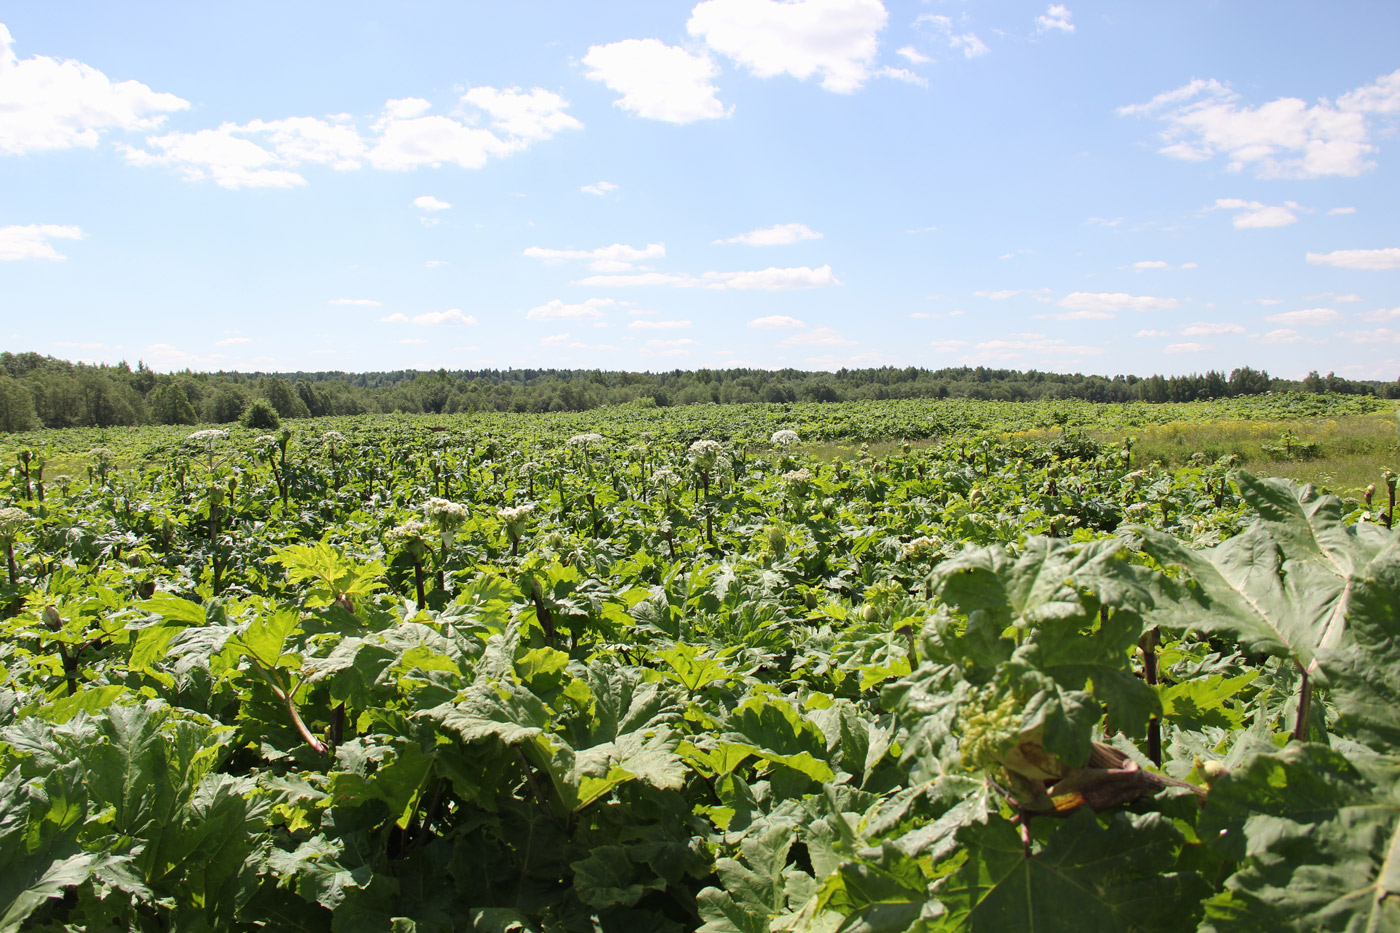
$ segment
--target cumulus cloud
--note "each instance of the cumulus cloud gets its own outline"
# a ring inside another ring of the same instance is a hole
[[[1245,229],[1279,227],[1295,223],[1299,218],[1292,212],[1300,207],[1298,203],[1290,201],[1281,206],[1272,206],[1256,201],[1229,198],[1216,200],[1215,204],[1206,210],[1231,210],[1236,212],[1232,220],[1234,228]]]
[[[960,359],[965,362],[1012,362],[1024,360],[1028,357],[1035,359],[1053,359],[1062,363],[1080,357],[1100,355],[1107,351],[1104,347],[1098,346],[1072,344],[1062,339],[1053,338],[1041,333],[1013,333],[1005,337],[976,343],[968,354]]]
[[[815,269],[804,267],[780,268],[774,266],[764,270],[729,272],[708,271],[699,276],[684,274],[655,272],[615,275],[596,275],[582,279],[578,284],[595,287],[642,286],[664,286],[684,288],[779,291],[839,286],[840,282],[833,274],[830,265]]]
[[[1272,323],[1299,326],[1317,326],[1335,322],[1342,319],[1342,315],[1336,310],[1329,308],[1315,308],[1309,309],[1279,313],[1268,316],[1264,319]]]
[[[145,84],[132,80],[113,82],[100,70],[73,60],[58,61],[41,55],[20,60],[14,50],[14,39],[4,24],[0,24],[0,153],[14,155],[35,151],[95,147],[104,131],[148,131],[159,127],[169,113],[187,109],[190,103],[172,94],[155,92]]]
[[[477,319],[473,316],[464,314],[461,310],[453,308],[445,311],[425,312],[410,317],[403,313],[398,312],[379,318],[380,323],[410,323],[418,325],[435,326],[446,325],[469,326],[477,324]]]
[[[370,299],[362,299],[340,298],[330,300],[328,304],[346,306],[381,307],[381,301]]]
[[[1139,331],[1134,335],[1139,338],[1159,338],[1171,336],[1170,331],[1151,329],[1144,329]]]
[[[1311,264],[1329,265],[1340,268],[1374,271],[1390,270],[1400,268],[1400,248],[1385,248],[1383,249],[1361,249],[1339,250],[1326,253],[1307,253],[1307,261]]]
[[[692,323],[690,320],[637,320],[629,323],[628,328],[634,330],[662,330],[685,329],[691,327]]]
[[[825,90],[847,94],[860,88],[871,76],[878,50],[878,36],[889,16],[880,0],[705,0],[695,6],[686,27],[689,33],[763,79],[786,73],[802,81],[817,74]]]
[[[1242,334],[1246,332],[1245,328],[1237,324],[1222,322],[1197,322],[1186,327],[1180,332],[1184,336],[1210,336]]]
[[[1193,342],[1184,342],[1167,345],[1162,351],[1166,354],[1176,354],[1197,353],[1207,351],[1213,348],[1210,345]]]
[[[790,316],[780,315],[772,315],[752,319],[747,326],[757,329],[773,330],[780,329],[800,329],[806,326],[804,322]]]
[[[669,46],[656,39],[626,39],[606,45],[592,46],[583,59],[589,79],[603,82],[610,89],[622,95],[615,103],[617,107],[644,118],[679,124],[725,117],[730,113],[717,98],[717,90],[712,81],[720,69],[706,55],[694,55],[679,47]]]
[[[1356,214],[1357,210],[1354,206],[1345,206],[1343,207],[1336,207],[1328,210],[1327,213],[1329,216],[1348,215]]]
[[[624,244],[616,244],[591,250],[557,249],[530,247],[523,252],[525,256],[553,263],[571,260],[587,260],[591,269],[596,272],[611,273],[631,271],[637,262],[648,259],[662,258],[666,255],[664,243],[652,243],[641,249]]]
[[[1121,311],[1136,311],[1147,312],[1173,310],[1178,304],[1176,299],[1145,296],[1134,296],[1124,293],[1100,293],[1074,292],[1059,301],[1059,305],[1071,313],[1058,316],[1062,319],[1106,319],[1114,316]]]
[[[1075,32],[1075,27],[1071,21],[1072,13],[1064,5],[1052,4],[1048,8],[1046,13],[1036,17],[1037,31],[1043,33],[1055,31],[1070,33]]]
[[[1119,115],[1152,117],[1163,123],[1161,154],[1180,159],[1203,162],[1224,155],[1232,172],[1250,168],[1261,178],[1312,178],[1330,175],[1357,176],[1374,165],[1370,158],[1377,148],[1371,141],[1369,116],[1400,112],[1400,70],[1339,96],[1335,104],[1325,98],[1312,105],[1298,98],[1280,98],[1255,107],[1242,103],[1239,95],[1217,80],[1195,79],[1184,86],[1158,95],[1150,101],[1118,108]]]
[[[855,341],[846,337],[830,327],[819,327],[807,332],[793,335],[782,340],[777,346],[784,347],[809,346],[837,346],[854,345]]]
[[[917,65],[930,63],[932,58],[919,52],[914,46],[905,46],[897,50],[897,54],[903,57],[911,63]]]
[[[452,205],[448,202],[439,199],[430,195],[424,195],[418,197],[413,200],[413,204],[420,209],[431,212],[435,212],[450,209]]]
[[[617,189],[619,185],[606,181],[600,181],[593,184],[582,186],[579,191],[597,196],[602,196]]]
[[[970,32],[962,33],[956,32],[952,19],[946,15],[934,14],[921,14],[916,20],[916,24],[930,29],[940,41],[945,42],[950,49],[959,52],[968,60],[986,54],[990,48],[975,34]]]
[[[559,299],[554,299],[543,305],[530,309],[525,316],[529,320],[598,320],[604,316],[602,309],[615,305],[614,299],[600,298],[593,298],[577,304],[567,304]]]
[[[1382,308],[1359,315],[1362,320],[1373,322],[1380,322],[1400,319],[1400,306],[1393,308]]]
[[[681,338],[672,340],[653,339],[648,341],[641,350],[642,355],[657,356],[683,356],[688,355],[690,347],[696,344],[695,340],[688,338]]]
[[[1400,343],[1400,332],[1389,328],[1378,328],[1370,330],[1342,331],[1336,334],[1337,338],[1357,343]]]
[[[1303,337],[1296,329],[1275,329],[1265,334],[1260,338],[1263,343],[1270,344],[1292,344],[1302,342]]]
[[[823,235],[810,229],[806,225],[798,223],[788,223],[753,231],[728,238],[714,241],[717,245],[734,243],[757,246],[786,245],[805,240],[821,239]]]
[[[298,169],[306,165],[322,165],[337,170],[354,170],[367,163],[376,169],[402,171],[451,163],[467,169],[480,168],[489,158],[507,156],[564,130],[582,126],[564,111],[568,103],[557,95],[539,88],[528,91],[482,87],[468,89],[458,101],[470,120],[485,117],[493,129],[479,127],[454,117],[430,114],[431,104],[420,98],[389,99],[366,135],[344,118],[293,117],[274,121],[254,120],[244,124],[225,123],[216,128],[146,137],[144,148],[124,145],[120,147],[128,163],[139,166],[163,165],[173,168],[189,181],[209,179],[224,188],[291,187],[307,183]]]
[[[81,239],[85,235],[79,226],[39,224],[37,225],[9,226],[0,228],[0,261],[16,261],[30,259],[42,259],[56,261],[65,260],[65,256],[57,251],[50,241],[54,239]]]

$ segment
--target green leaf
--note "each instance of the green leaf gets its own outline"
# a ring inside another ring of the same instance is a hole
[[[1210,888],[1201,877],[1172,871],[1184,839],[1170,823],[1157,813],[1134,815],[1117,812],[1103,826],[1088,809],[1081,809],[1054,828],[1048,840],[1027,855],[1014,825],[1004,819],[966,828],[958,835],[964,849],[952,859],[963,862],[952,874],[936,883],[932,891],[948,911],[932,928],[941,930],[1002,931],[1016,929],[1035,933],[1133,930],[1154,931],[1194,930],[1201,901]]]
[[[1240,869],[1227,880],[1228,896],[1211,903],[1210,915],[1217,930],[1258,929],[1262,919],[1273,930],[1400,930],[1400,762],[1383,759],[1368,760],[1364,771],[1338,752],[1321,745],[1299,744],[1274,755],[1258,755],[1220,779],[1212,789],[1198,829],[1202,838],[1213,839],[1225,858],[1242,861]]]

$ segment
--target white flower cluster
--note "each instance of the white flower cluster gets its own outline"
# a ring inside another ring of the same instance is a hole
[[[524,522],[526,518],[534,512],[535,506],[529,502],[519,506],[502,508],[497,511],[497,518],[508,525],[518,525]]]
[[[386,542],[398,547],[404,547],[421,542],[427,528],[424,522],[414,519],[410,519],[388,530],[385,534]]]
[[[0,541],[13,541],[23,527],[31,522],[33,518],[26,512],[16,507],[2,507],[0,511]]]
[[[939,537],[920,536],[902,544],[900,550],[902,560],[921,560],[930,558],[940,552],[944,544],[943,540]]]
[[[571,447],[582,448],[586,448],[592,444],[601,443],[605,440],[602,435],[597,433],[583,433],[575,435],[568,439],[567,445]]]
[[[672,470],[667,468],[663,468],[655,471],[652,475],[652,481],[658,487],[664,490],[670,490],[680,485],[682,480],[679,474]]]
[[[543,471],[543,465],[537,461],[531,460],[525,462],[520,465],[519,469],[522,475],[528,477],[536,475]]]
[[[278,439],[273,435],[265,434],[255,437],[254,444],[260,447],[268,447],[276,445]]]
[[[800,485],[810,483],[813,479],[813,475],[809,469],[805,468],[801,468],[782,473],[782,480],[786,483],[794,485]]]
[[[222,429],[204,429],[188,435],[187,439],[194,442],[208,445],[212,445],[215,441],[229,438],[229,431]]]
[[[436,526],[440,528],[456,528],[465,522],[469,516],[469,510],[466,506],[438,497],[428,498],[424,508],[427,519]]]
[[[717,441],[706,439],[700,439],[691,444],[689,448],[689,455],[696,468],[703,471],[711,471],[718,461],[723,451],[722,445]]]
[[[325,444],[335,444],[344,443],[346,439],[342,433],[334,430],[330,430],[323,433],[321,437],[321,442]]]
[[[105,463],[110,462],[115,455],[111,449],[103,447],[98,447],[88,450],[87,455],[100,463]]]
[[[781,429],[772,434],[770,441],[773,445],[785,448],[793,444],[800,442],[800,438],[796,431],[788,429]]]

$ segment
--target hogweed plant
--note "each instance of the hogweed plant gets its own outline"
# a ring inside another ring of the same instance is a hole
[[[520,539],[525,530],[527,519],[535,511],[535,506],[529,502],[518,506],[503,508],[497,511],[497,518],[503,523],[511,544],[511,557],[518,556]]]
[[[0,511],[0,544],[4,545],[9,580],[11,587],[18,587],[18,570],[14,554],[14,544],[17,537],[32,521],[32,517],[24,510],[14,507],[2,507]]]
[[[427,525],[422,521],[411,519],[391,528],[385,535],[385,545],[409,555],[414,571],[414,579],[418,605],[425,606],[425,581],[423,567],[423,560],[430,550],[425,536],[428,532]]]

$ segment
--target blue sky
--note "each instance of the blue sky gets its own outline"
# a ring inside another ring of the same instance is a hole
[[[410,368],[598,367],[608,369],[983,365],[1106,373],[1180,373],[1249,365],[1294,378],[1313,368],[1359,378],[1400,378],[1400,4],[1392,2],[1013,2],[1009,0],[703,0],[699,2],[109,3],[19,1],[0,10],[0,346],[92,361],[143,360],[156,369],[367,370]]]

